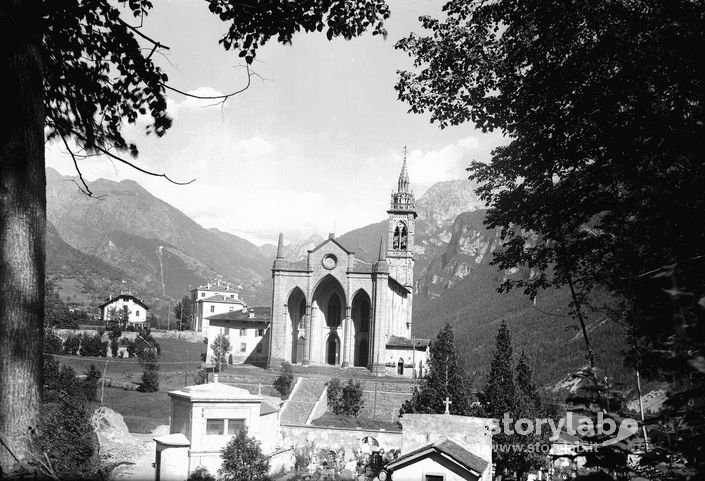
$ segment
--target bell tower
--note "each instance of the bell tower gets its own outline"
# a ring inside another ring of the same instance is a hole
[[[397,190],[391,194],[390,208],[387,212],[389,216],[386,258],[389,265],[389,273],[393,278],[413,292],[413,277],[414,257],[413,253],[416,212],[414,194],[409,187],[409,179],[407,167],[407,152],[405,146],[402,168],[398,180]]]

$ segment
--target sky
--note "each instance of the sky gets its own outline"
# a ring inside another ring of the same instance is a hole
[[[333,232],[340,234],[386,218],[390,193],[396,185],[406,145],[410,182],[418,198],[437,181],[466,178],[465,169],[472,160],[488,161],[492,149],[503,141],[498,134],[483,134],[469,124],[443,129],[429,122],[429,115],[408,114],[408,105],[398,100],[394,88],[398,70],[412,68],[411,60],[404,52],[394,49],[395,42],[413,32],[422,33],[418,20],[419,15],[441,16],[442,2],[436,0],[390,0],[391,17],[386,24],[388,38],[366,34],[358,39],[328,41],[324,34],[296,34],[291,45],[271,43],[260,49],[253,68],[256,73],[249,88],[221,105],[169,93],[168,110],[175,123],[162,138],[142,135],[143,125],[127,126],[124,135],[139,146],[140,154],[136,162],[149,170],[166,173],[175,180],[196,180],[187,186],[176,186],[163,179],[148,176],[106,158],[89,158],[79,164],[86,179],[135,180],[157,197],[174,206],[206,228],[212,227],[241,236],[257,244],[274,243],[280,231],[288,241]],[[225,52],[217,42],[228,27],[209,11],[204,1],[176,0],[160,2],[145,20],[141,31],[171,48],[157,59],[169,77],[169,84],[181,90],[202,95],[216,95],[241,89],[247,81],[244,65],[234,52]],[[73,162],[61,144],[47,145],[47,165],[66,175],[76,175]]]

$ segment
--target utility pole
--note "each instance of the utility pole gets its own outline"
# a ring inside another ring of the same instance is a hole
[[[188,364],[189,354],[189,350],[187,347],[186,352],[186,359],[184,365],[184,386],[188,385],[187,384]]]

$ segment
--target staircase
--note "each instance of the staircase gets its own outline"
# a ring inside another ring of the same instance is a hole
[[[283,425],[305,425],[314,407],[324,391],[327,379],[321,378],[298,378],[297,382],[287,401],[285,403],[280,416],[280,423]]]

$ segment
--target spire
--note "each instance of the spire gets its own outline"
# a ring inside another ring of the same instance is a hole
[[[398,192],[400,193],[404,192],[404,193],[408,192],[409,184],[409,179],[407,167],[407,149],[404,145],[403,163],[398,182]]]
[[[380,240],[380,242],[378,260],[381,261],[385,261],[385,255],[383,238],[381,235]]]
[[[284,257],[283,233],[279,234],[278,242],[276,258],[279,259],[283,259]]]

